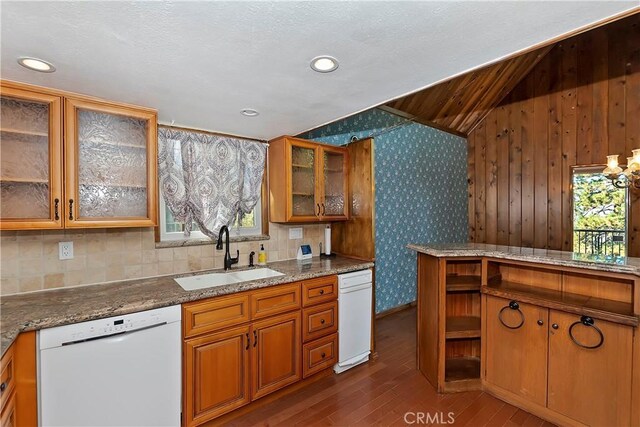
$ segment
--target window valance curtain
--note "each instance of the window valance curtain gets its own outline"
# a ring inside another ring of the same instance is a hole
[[[267,146],[261,142],[163,127],[158,127],[158,171],[161,194],[175,219],[185,224],[185,235],[189,237],[193,223],[197,224],[201,231],[214,240],[223,225],[231,226],[235,219],[251,212],[260,197],[265,163]]]

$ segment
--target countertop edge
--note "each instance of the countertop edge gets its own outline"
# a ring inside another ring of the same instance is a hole
[[[640,269],[632,266],[623,266],[615,264],[600,263],[584,261],[554,258],[540,254],[516,254],[498,250],[471,248],[454,248],[448,249],[416,244],[410,244],[406,247],[417,252],[436,257],[449,257],[453,258],[460,257],[483,257],[535,263],[550,265],[561,266],[585,269],[595,271],[634,275],[640,277]]]
[[[272,278],[241,282],[226,286],[214,287],[191,291],[186,291],[180,296],[169,301],[149,299],[142,304],[128,305],[116,307],[99,308],[89,313],[80,313],[71,318],[61,319],[50,318],[32,319],[25,323],[21,324],[16,328],[1,332],[1,357],[5,354],[6,350],[12,345],[19,334],[24,332],[77,323],[149,310],[222,296],[263,288],[321,277],[347,273],[375,267],[375,262],[347,258],[355,263],[351,265],[333,268],[327,271],[303,272],[295,274],[288,274]],[[106,284],[98,284],[84,287],[90,290]],[[186,274],[165,276],[159,279],[181,277]],[[210,272],[219,272],[218,268],[210,271],[202,271],[197,274],[206,274]],[[152,277],[138,280],[154,279]],[[278,272],[277,266],[272,267]],[[137,280],[131,280],[132,284]]]

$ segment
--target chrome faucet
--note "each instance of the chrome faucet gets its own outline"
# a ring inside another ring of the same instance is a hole
[[[230,256],[229,247],[229,231],[227,225],[221,227],[216,245],[216,249],[219,250],[223,249],[223,245],[222,240],[223,233],[227,233],[226,234],[225,242],[226,246],[224,261],[224,269],[225,271],[230,269],[232,265],[238,263],[239,257],[239,250],[237,250],[237,256],[234,258]]]

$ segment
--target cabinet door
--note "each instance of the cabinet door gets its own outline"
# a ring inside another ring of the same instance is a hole
[[[348,190],[347,185],[348,181],[347,177],[348,171],[348,155],[347,151],[341,148],[334,149],[327,147],[321,148],[322,158],[321,183],[322,194],[320,215],[322,220],[344,220],[348,219]]]
[[[61,207],[62,200],[61,97],[48,95],[3,85],[0,92],[0,229],[48,229],[63,228]]]
[[[485,381],[543,406],[546,404],[547,375],[547,358],[548,332],[547,327],[548,309],[521,303],[514,304],[509,300],[488,296],[486,308],[486,365]]]
[[[9,398],[6,405],[0,413],[0,425],[4,427],[18,427],[16,420],[16,395],[14,392]]]
[[[157,221],[156,192],[157,136],[155,111],[122,107],[104,103],[68,98],[65,105],[66,138],[65,143],[65,178],[66,184],[65,217],[66,227],[128,227],[155,226]]]
[[[588,425],[598,425],[625,426],[630,424],[631,408],[632,360],[632,350],[633,328],[595,319],[592,326],[587,326],[581,323],[581,316],[552,310],[550,314],[549,361],[549,385],[548,408]],[[602,338],[602,344],[596,348],[585,348],[584,346],[596,347]]]
[[[320,203],[320,198],[317,193],[318,191],[318,148],[315,144],[294,140],[289,140],[289,147],[290,162],[288,162],[290,170],[289,209],[288,221],[317,221],[321,210]]]
[[[259,398],[297,381],[301,378],[301,369],[300,358],[301,349],[300,345],[301,339],[300,329],[301,319],[300,310],[293,313],[282,315],[262,321],[253,323],[254,350],[252,358],[253,366],[252,375],[253,379],[252,400]]]
[[[201,337],[185,341],[184,348],[184,389],[183,393],[185,418],[187,426],[198,425],[246,404],[250,402],[250,379],[249,372],[250,364],[249,360],[250,350],[250,328],[248,325],[219,333],[206,335]]]

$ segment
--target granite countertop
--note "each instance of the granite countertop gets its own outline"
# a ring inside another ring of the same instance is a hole
[[[314,257],[310,263],[301,263],[295,260],[291,260],[269,263],[267,267],[285,274],[282,276],[191,291],[184,291],[173,279],[175,278],[222,271],[222,269],[203,271],[195,273],[139,279],[21,294],[3,297],[0,303],[0,346],[3,354],[20,332],[47,328],[168,306],[228,294],[323,276],[350,272],[374,267],[374,263],[343,257],[326,258]]]
[[[630,274],[640,276],[640,258],[609,256],[588,255],[571,252],[541,249],[474,243],[451,243],[449,244],[409,244],[408,248],[418,252],[437,257],[486,257],[562,266],[588,269],[607,272]]]

